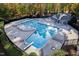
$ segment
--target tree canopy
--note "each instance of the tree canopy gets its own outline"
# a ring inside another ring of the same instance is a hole
[[[36,3],[38,4],[34,3],[27,4],[19,3],[11,3],[13,4],[9,3],[4,3],[6,4],[0,4],[0,17],[10,19],[16,18],[24,16],[35,15],[39,13],[41,14],[39,15],[43,15],[46,11],[46,13],[53,12],[51,13],[58,12],[65,11],[63,12],[68,11],[70,11],[68,10],[72,11],[78,15],[79,15],[79,4],[75,3],[76,4],[70,3],[72,4],[67,3],[59,4],[61,3],[55,4],[57,3]]]

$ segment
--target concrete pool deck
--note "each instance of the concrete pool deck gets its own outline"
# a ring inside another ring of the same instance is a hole
[[[17,25],[21,25],[21,23],[23,23],[31,19],[26,19],[28,18],[21,20],[15,21],[5,25],[4,28],[4,29],[6,33],[6,34],[13,43],[19,48],[24,51],[28,53],[28,54],[32,52],[36,52],[38,56],[39,55],[42,55],[40,54],[45,55],[49,55],[52,50],[55,49],[60,49],[64,43],[66,39],[67,40],[77,40],[73,43],[76,44],[77,44],[78,36],[78,32],[73,28],[69,25],[68,24],[64,25],[66,24],[62,24],[61,25],[62,21],[61,19],[61,23],[56,23],[54,19],[53,21],[53,19],[49,17],[50,18],[34,18],[34,19],[39,21],[40,23],[49,25],[50,26],[54,26],[58,28],[58,32],[55,37],[51,38],[48,38],[48,42],[47,43],[43,48],[39,49],[38,49],[35,47],[27,43],[25,44],[24,40],[28,38],[28,37],[32,35],[35,30],[33,28],[30,30],[28,29],[24,31],[24,30],[19,29]],[[69,42],[68,44],[74,44],[70,42]],[[27,46],[29,46],[28,50],[27,47]],[[67,22],[69,20],[68,18]],[[64,23],[64,20],[63,21]]]

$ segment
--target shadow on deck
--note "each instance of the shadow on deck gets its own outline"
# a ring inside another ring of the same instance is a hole
[[[63,49],[67,52],[66,56],[76,56],[77,47],[73,45],[67,45],[62,48]]]

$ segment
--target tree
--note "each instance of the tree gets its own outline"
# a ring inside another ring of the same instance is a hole
[[[61,50],[56,50],[50,54],[53,56],[65,56],[66,52],[60,49]]]
[[[29,15],[27,16],[32,15],[30,16],[40,14],[42,16],[47,14],[48,12],[50,14],[52,12],[61,12],[62,10],[69,11],[69,10],[73,11],[78,15],[79,15],[78,11],[79,13],[79,4],[78,3],[74,4],[69,4],[67,3],[63,4],[57,3],[53,4],[45,3],[46,4],[42,3],[31,3],[27,4],[19,3],[15,3],[9,4],[11,3],[6,3],[4,4],[0,4],[0,17],[4,18],[7,19],[5,18],[9,19],[18,18],[24,16],[25,16]]]
[[[79,16],[79,12],[78,14],[79,10],[79,4],[75,3],[77,4],[71,4],[71,10],[75,13],[77,13],[75,14]]]
[[[31,56],[36,56],[38,55],[34,52],[32,52],[28,55]]]
[[[4,18],[5,16],[7,18],[9,15],[8,9],[4,4],[0,4],[0,17]]]

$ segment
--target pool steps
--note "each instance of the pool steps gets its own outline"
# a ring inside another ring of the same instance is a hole
[[[34,42],[31,42],[31,43],[27,45],[24,49],[24,50],[32,45]]]

